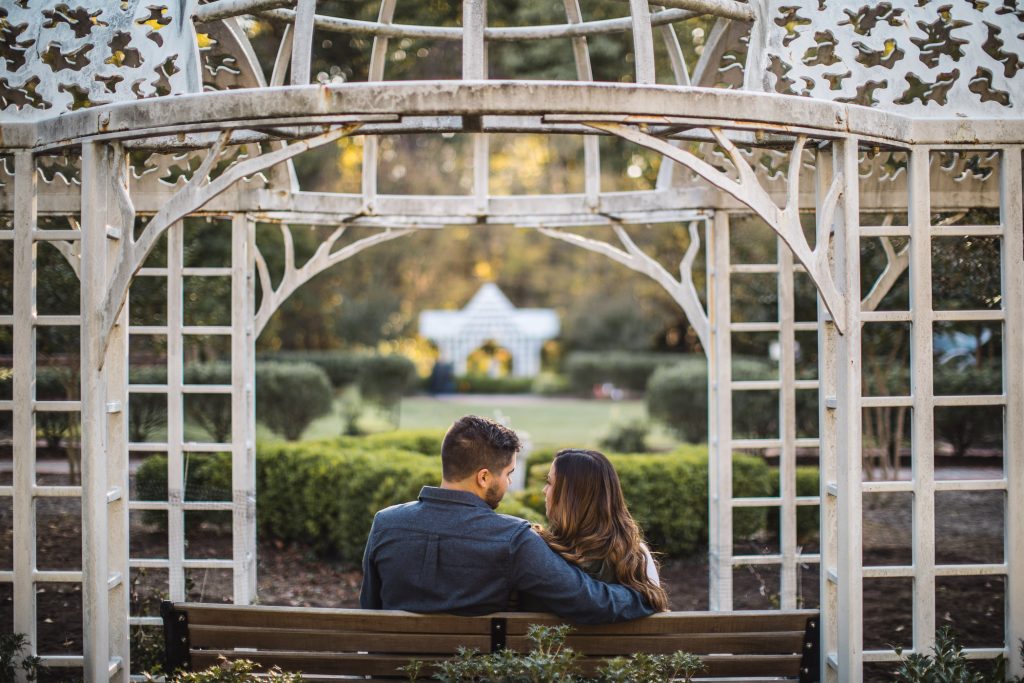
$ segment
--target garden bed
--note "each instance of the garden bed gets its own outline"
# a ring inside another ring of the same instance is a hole
[[[309,548],[262,539],[259,544],[258,594],[261,604],[345,607],[357,607],[361,573],[355,566],[318,559]],[[1000,492],[949,492],[937,504],[936,532],[939,563],[969,563],[1002,561],[1002,504]],[[999,577],[937,578],[937,625],[951,624],[967,646],[981,646],[1001,642],[1003,635],[1003,580]],[[893,565],[910,563],[911,513],[909,494],[875,495],[865,500],[864,547],[865,564]],[[865,580],[865,649],[910,644],[912,604],[910,579]],[[81,591],[76,584],[44,584],[37,595],[40,651],[50,654],[74,654],[82,652]],[[41,569],[77,569],[81,566],[80,503],[74,499],[50,499],[39,501],[39,563]],[[708,566],[705,556],[665,560],[662,575],[673,610],[700,610],[708,608]],[[770,567],[738,567],[734,573],[734,604],[737,609],[762,609],[777,606],[778,571]],[[231,593],[231,570],[196,570],[187,572],[188,600],[229,601]],[[159,600],[166,596],[166,571],[146,570],[132,572],[135,613],[156,615]],[[190,533],[189,557],[231,557],[230,529],[205,523]],[[166,557],[166,538],[163,532],[132,515],[132,555],[142,557]],[[817,608],[819,587],[817,565],[802,568],[798,591],[802,607]],[[11,568],[13,541],[9,506],[0,508],[0,569]],[[0,584],[0,632],[10,629],[13,608],[11,584]],[[736,554],[759,554],[778,551],[770,539],[754,540],[737,545]],[[866,680],[887,680],[881,672],[892,668],[872,666]],[[63,475],[46,475],[46,484],[62,484]],[[157,628],[148,633],[155,640]]]

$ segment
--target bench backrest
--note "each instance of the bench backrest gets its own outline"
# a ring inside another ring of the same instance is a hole
[[[527,629],[531,624],[554,625],[564,622],[547,613],[500,613],[479,617],[415,614],[406,612],[165,602],[162,607],[167,642],[168,672],[177,668],[200,670],[216,663],[221,655],[229,659],[250,659],[268,668],[277,664],[282,670],[300,672],[309,678],[325,675],[404,677],[399,669],[414,659],[429,662],[451,657],[462,646],[489,653],[506,647],[522,652],[530,651]],[[604,659],[633,653],[668,654],[680,650],[700,655],[707,668],[706,677],[782,677],[808,681],[818,681],[818,611],[667,612],[639,620],[610,625],[574,627],[567,644],[585,657],[580,662],[590,672]],[[430,667],[425,667],[423,675],[430,676]]]

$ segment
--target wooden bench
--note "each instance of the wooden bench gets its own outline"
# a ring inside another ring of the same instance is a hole
[[[167,669],[201,670],[217,663],[219,657],[252,660],[267,668],[276,665],[285,671],[300,672],[310,680],[330,676],[369,676],[369,680],[406,679],[398,669],[414,659],[428,662],[453,656],[460,645],[488,653],[508,647],[523,653],[531,648],[526,633],[530,624],[555,625],[563,622],[551,614],[507,612],[478,617],[412,614],[407,612],[163,602],[161,609],[166,639]],[[809,682],[819,680],[818,611],[670,612],[635,621],[609,625],[574,627],[567,644],[584,655],[583,670],[591,672],[602,659],[634,653],[667,654],[681,650],[700,655],[707,668],[704,677],[764,680],[781,678]],[[431,676],[430,667],[425,667],[424,676]]]

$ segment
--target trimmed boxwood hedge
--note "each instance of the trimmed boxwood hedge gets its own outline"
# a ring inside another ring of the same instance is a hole
[[[384,438],[366,440],[358,446],[353,438],[293,443],[260,443],[257,458],[257,519],[261,534],[308,545],[321,555],[359,563],[375,511],[394,504],[415,500],[422,485],[437,485],[440,480],[440,459],[424,456],[424,451],[437,452],[427,438],[439,440],[440,434],[415,433],[407,438],[410,444],[421,438],[422,451],[404,450],[392,446],[401,442],[399,431],[390,444]],[[705,550],[708,530],[707,455],[700,447],[689,446],[668,454],[610,455],[619,474],[628,503],[654,549],[669,556],[683,556]],[[186,482],[186,499],[198,500],[213,491],[218,499],[230,500],[230,457],[224,453],[197,459]],[[734,456],[734,491],[737,496],[770,496],[776,489],[777,473],[760,458],[738,454]],[[507,496],[499,511],[542,523],[545,500],[536,482],[543,477],[549,461],[531,461],[530,472],[533,485],[526,491]],[[157,500],[166,498],[166,459],[162,455],[148,458],[135,474],[139,500]],[[766,528],[768,510],[760,508],[736,510],[734,524],[737,537],[750,536]],[[816,489],[816,469],[802,467],[798,473],[798,494],[810,496]],[[812,509],[800,518],[801,536],[814,531],[817,522]]]
[[[440,483],[440,462],[409,451],[389,450],[342,449],[333,440],[290,444],[262,444],[257,457],[257,518],[261,532],[281,539],[306,543],[319,554],[358,563],[361,559],[374,514],[381,509],[397,503],[415,500],[422,486]]]
[[[346,448],[379,450],[384,449],[395,449],[409,451],[432,456],[439,456],[443,439],[445,434],[445,430],[420,429],[422,430],[400,430],[371,434],[363,436],[344,436],[337,439],[338,444]]]

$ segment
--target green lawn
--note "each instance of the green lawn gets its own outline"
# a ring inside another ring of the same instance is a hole
[[[613,425],[647,417],[644,403],[638,400],[614,401],[538,397],[530,395],[502,396],[470,395],[454,395],[441,398],[425,396],[408,397],[401,402],[400,423],[401,429],[446,428],[461,415],[474,414],[499,419],[508,418],[510,426],[520,432],[526,432],[534,446],[595,446]],[[335,404],[332,413],[314,422],[302,437],[306,439],[331,437],[341,433],[340,402]],[[381,431],[390,428],[383,415],[368,413],[359,423],[366,429]],[[656,448],[670,448],[675,441],[660,428],[654,428],[649,443]]]

